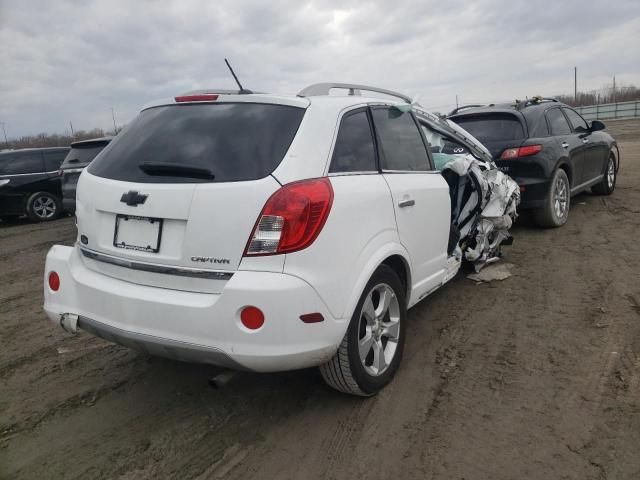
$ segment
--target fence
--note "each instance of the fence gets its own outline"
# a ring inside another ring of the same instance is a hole
[[[628,102],[624,102],[586,106],[579,107],[575,107],[575,110],[579,112],[585,119],[590,121],[596,119],[608,119],[627,118],[638,117],[640,114],[640,101],[630,101]]]

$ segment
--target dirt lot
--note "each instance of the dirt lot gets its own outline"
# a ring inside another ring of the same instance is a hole
[[[404,363],[393,383],[377,397],[364,400],[341,395],[327,388],[315,370],[269,375],[241,374],[219,391],[206,384],[214,368],[147,357],[81,333],[73,338],[48,322],[41,310],[44,256],[51,244],[73,242],[75,229],[71,218],[46,225],[22,224],[0,228],[0,477],[10,479],[75,478],[226,478],[230,479],[271,478],[601,479],[640,479],[640,126],[640,122],[611,124],[612,130],[622,135],[623,164],[617,189],[611,198],[583,195],[575,198],[567,226],[549,231],[531,227],[525,216],[514,230],[515,244],[506,249],[507,260],[516,265],[516,275],[503,281],[477,285],[461,275],[410,312]]]

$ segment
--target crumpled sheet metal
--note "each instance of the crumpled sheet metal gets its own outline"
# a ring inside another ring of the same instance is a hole
[[[517,206],[520,201],[520,193],[518,184],[507,175],[502,172],[492,163],[481,161],[470,155],[466,155],[452,161],[443,168],[453,171],[460,176],[460,182],[466,181],[465,176],[473,176],[476,184],[480,189],[479,194],[472,194],[460,210],[458,218],[464,218],[480,204],[480,211],[477,222],[470,222],[460,230],[461,239],[475,236],[475,247],[466,247],[463,253],[465,259],[473,263],[476,272],[480,271],[484,266],[495,261],[499,258],[499,248],[502,242],[510,237],[509,230],[517,217]]]

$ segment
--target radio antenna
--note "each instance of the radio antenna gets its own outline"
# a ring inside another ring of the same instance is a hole
[[[254,93],[250,90],[248,90],[244,89],[237,77],[235,73],[228,60],[225,58],[224,60],[232,75],[239,88],[239,93],[242,94],[249,94]]]

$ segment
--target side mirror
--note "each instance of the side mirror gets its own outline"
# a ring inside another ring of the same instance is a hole
[[[593,120],[591,124],[590,130],[593,132],[596,131],[604,130],[605,128],[605,124],[602,122],[598,120]]]

